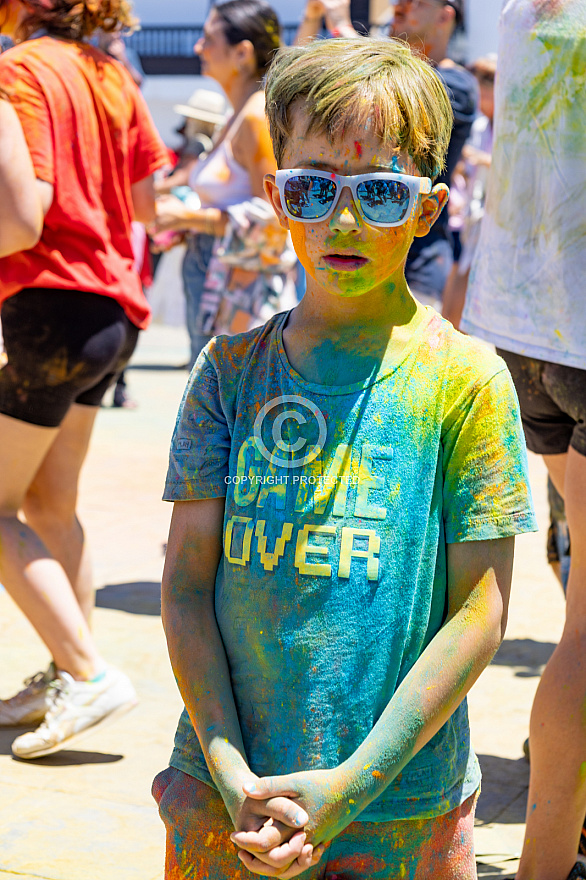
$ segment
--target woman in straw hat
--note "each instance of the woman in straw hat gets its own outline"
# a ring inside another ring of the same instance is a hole
[[[195,209],[170,196],[157,201],[157,230],[189,231],[188,247],[183,266],[183,275],[187,304],[187,322],[191,340],[191,367],[211,335],[220,332],[238,332],[268,318],[267,300],[274,301],[286,275],[296,260],[289,261],[286,237],[277,226],[264,197],[263,176],[275,171],[275,163],[264,113],[263,77],[280,43],[280,26],[275,11],[263,0],[230,0],[212,7],[195,50],[201,60],[202,72],[216,81],[223,89],[233,109],[232,115],[218,135],[211,152],[194,166],[189,178],[190,185],[202,203]],[[246,255],[245,263],[239,262],[238,252]]]

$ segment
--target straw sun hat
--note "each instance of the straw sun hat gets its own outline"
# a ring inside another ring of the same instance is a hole
[[[196,119],[215,124],[223,124],[226,120],[227,100],[218,92],[207,89],[200,89],[195,90],[188,100],[187,104],[178,104],[173,107],[174,111],[182,116]]]

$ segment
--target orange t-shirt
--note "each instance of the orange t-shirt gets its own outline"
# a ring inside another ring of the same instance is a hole
[[[135,325],[144,329],[151,313],[135,269],[131,238],[132,205],[131,186],[168,162],[168,153],[157,132],[141,94],[123,66],[92,46],[43,36],[15,46],[0,56],[0,83],[8,93],[20,119],[38,178],[54,185],[54,200],[47,214],[40,241],[34,248],[0,259],[0,303],[24,288],[78,289],[115,298]]]

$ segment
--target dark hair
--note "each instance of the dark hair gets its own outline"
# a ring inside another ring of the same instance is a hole
[[[111,32],[136,27],[137,21],[133,16],[129,0],[49,0],[27,0],[28,14],[23,21],[19,29],[19,37],[26,37],[39,28],[45,28],[49,34],[79,41],[90,35],[99,28],[106,32]]]
[[[275,53],[280,48],[280,25],[278,17],[273,8],[263,0],[226,0],[228,1],[211,6],[221,20],[222,28],[225,38],[230,45],[235,45],[245,40],[251,41],[254,49],[258,72],[263,76],[266,72],[272,60]]]
[[[476,77],[480,81],[490,84],[490,83],[494,84],[497,70],[497,55],[489,55],[478,58],[467,67]]]

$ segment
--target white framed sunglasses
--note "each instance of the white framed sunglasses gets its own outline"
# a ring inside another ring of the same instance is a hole
[[[332,214],[344,187],[349,187],[359,212],[368,224],[384,227],[395,227],[404,224],[410,217],[419,194],[430,194],[432,187],[431,179],[392,172],[380,172],[349,176],[341,176],[334,173],[313,169],[296,168],[276,171],[275,178],[284,212],[292,220],[304,222],[314,222],[328,219]]]

